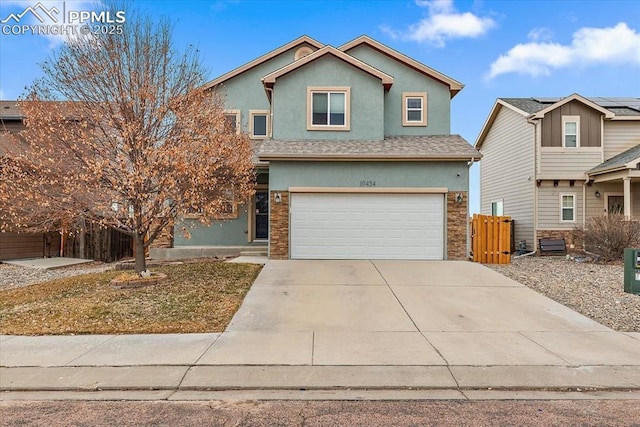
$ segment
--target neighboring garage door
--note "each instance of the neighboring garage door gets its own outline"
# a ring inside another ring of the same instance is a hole
[[[373,193],[291,193],[290,251],[292,259],[400,259],[439,260],[443,259],[444,211],[444,194],[395,194]]]

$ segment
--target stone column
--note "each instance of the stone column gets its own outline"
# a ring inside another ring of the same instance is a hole
[[[270,259],[289,259],[289,192],[274,190],[270,192],[270,201],[269,206],[270,210],[269,237],[269,255]],[[276,194],[280,194],[280,201],[276,203]]]
[[[451,260],[466,260],[468,257],[467,249],[468,225],[468,209],[467,192],[449,192],[447,195],[447,223],[446,227],[447,239],[447,248],[446,259]]]

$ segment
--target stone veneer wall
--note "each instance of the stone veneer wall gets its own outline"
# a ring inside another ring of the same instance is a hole
[[[574,230],[537,230],[537,236],[538,242],[542,239],[565,239],[566,248],[568,253],[578,254],[583,252],[583,244],[582,239],[578,231]],[[573,249],[570,245],[574,245]],[[540,252],[537,253],[540,255]]]
[[[270,217],[269,221],[270,225],[269,236],[269,253],[270,259],[289,259],[289,192],[285,191],[270,191]],[[280,193],[281,197],[281,203],[276,203],[274,200],[275,193]]]
[[[447,195],[447,254],[446,259],[451,260],[468,260],[467,248],[468,228],[468,196],[467,192],[449,192]],[[456,194],[462,194],[462,203],[456,203]]]

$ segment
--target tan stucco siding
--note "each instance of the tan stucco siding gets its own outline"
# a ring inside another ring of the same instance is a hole
[[[601,113],[577,101],[572,101],[557,108],[547,113],[542,120],[542,134],[541,143],[543,147],[562,147],[562,116],[580,116],[580,147],[601,147]]]
[[[559,181],[558,186],[554,186],[552,181],[543,181],[538,189],[538,228],[549,230],[569,230],[582,225],[582,193],[583,191],[581,183],[577,182],[572,188],[567,181]],[[561,212],[560,205],[560,194],[575,194],[575,222],[562,222],[560,219]]]
[[[604,161],[635,146],[640,144],[640,121],[606,121],[604,127]]]
[[[532,247],[534,239],[534,190],[535,186],[534,173],[534,127],[526,122],[525,117],[503,106],[498,113],[496,118],[483,143],[481,150],[483,157],[480,163],[481,189],[481,213],[486,214],[491,214],[491,202],[503,200],[504,215],[511,216],[515,223],[515,241],[526,240],[528,247]]]
[[[598,165],[602,162],[602,153],[601,148],[572,148],[540,147],[540,157],[538,174],[538,178],[543,179],[581,179],[585,178],[585,172]]]

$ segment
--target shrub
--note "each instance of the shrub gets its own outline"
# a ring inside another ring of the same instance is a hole
[[[591,217],[587,219],[584,229],[578,229],[582,237],[586,250],[599,256],[605,261],[622,260],[625,248],[640,246],[640,222],[627,220],[624,215],[618,214],[610,214],[599,216]]]

